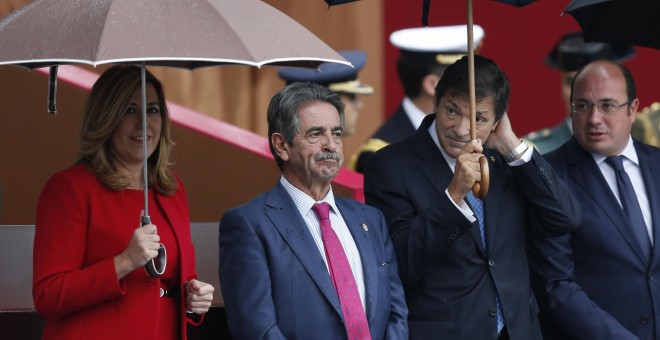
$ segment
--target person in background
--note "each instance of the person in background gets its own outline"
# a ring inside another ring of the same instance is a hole
[[[432,113],[434,109],[434,90],[443,73],[445,68],[466,54],[468,49],[467,34],[467,26],[463,25],[452,26],[426,27],[405,29],[393,32],[390,36],[390,42],[395,46],[400,49],[401,53],[396,65],[400,82],[405,92],[405,96],[396,112],[376,131],[372,137],[363,144],[353,156],[347,168],[363,173],[366,160],[375,152],[386,145],[401,141],[413,135],[426,115]],[[477,49],[481,44],[485,33],[480,26],[474,25],[474,44]]]
[[[340,96],[345,107],[345,123],[344,136],[350,136],[354,134],[357,128],[357,124],[363,105],[360,95],[371,95],[374,91],[373,87],[360,82],[358,78],[358,74],[366,64],[367,56],[365,52],[358,50],[340,51],[341,56],[352,64],[353,67],[341,64],[333,63],[325,63],[320,65],[317,69],[290,67],[284,67],[280,68],[278,73],[279,77],[286,81],[287,85],[296,82],[309,82],[318,84],[326,87]]]
[[[642,142],[656,147],[660,147],[660,102],[655,102],[637,113],[636,119],[632,126],[631,135],[636,139]]]
[[[660,236],[660,182],[657,175],[660,164],[660,149],[639,142],[632,138],[631,130],[639,105],[633,75],[623,66],[611,61],[601,60],[589,64],[577,72],[573,81],[571,95],[573,137],[559,148],[545,156],[579,202],[583,215],[580,227],[568,235],[553,238],[535,235],[531,238],[529,255],[535,289],[542,309],[541,320],[546,339],[596,339],[603,340],[642,339],[647,340],[660,338],[658,327],[660,287],[656,273],[660,272],[660,251],[654,250]]]
[[[408,339],[407,311],[394,253],[382,213],[372,207],[334,195],[330,181],[337,176],[343,161],[342,134],[344,123],[343,105],[339,96],[323,86],[311,83],[294,83],[282,89],[272,97],[268,110],[268,131],[271,151],[282,174],[276,186],[247,203],[224,213],[220,221],[219,252],[219,274],[230,332],[234,339],[324,339],[332,340],[351,339]]]
[[[195,257],[190,230],[190,220],[185,190],[180,179],[171,173],[169,157],[173,143],[170,137],[170,120],[161,83],[147,71],[147,140],[142,139],[141,67],[119,65],[110,68],[101,75],[91,90],[84,113],[79,157],[74,165],[53,175],[48,181],[39,198],[36,216],[34,247],[33,297],[37,312],[46,318],[43,339],[186,339],[186,323],[201,323],[200,314],[207,312],[212,302],[213,286],[196,279]],[[153,223],[139,226],[144,204],[142,167],[143,161],[143,142],[148,144],[148,190],[150,213]],[[164,274],[158,278],[149,277],[144,268],[145,263],[156,257],[161,243],[167,248],[167,264]]]
[[[475,54],[474,58],[476,93],[476,140],[470,140],[470,115],[468,105],[468,58],[464,57],[448,67],[436,87],[435,114],[426,116],[416,134],[401,142],[389,145],[375,153],[367,163],[365,174],[365,201],[384,212],[397,256],[408,307],[410,339],[475,339],[486,340],[505,339],[524,340],[541,339],[541,332],[537,317],[538,307],[530,286],[525,237],[530,233],[560,235],[575,230],[580,220],[579,208],[566,186],[540,154],[517,137],[513,131],[506,113],[509,96],[509,81],[501,69],[490,59]],[[482,177],[478,160],[485,156],[490,170],[490,188],[485,199],[478,199],[472,193],[473,184]]]
[[[545,64],[559,71],[561,86],[561,94],[565,109],[565,118],[558,124],[550,128],[544,128],[538,131],[534,131],[523,137],[528,143],[532,145],[543,154],[552,151],[570,139],[573,133],[571,124],[570,87],[577,70],[591,62],[602,59],[612,60],[618,63],[622,63],[634,57],[635,51],[632,47],[622,44],[614,44],[599,42],[585,42],[582,32],[571,32],[564,35],[553,48],[545,60]]]

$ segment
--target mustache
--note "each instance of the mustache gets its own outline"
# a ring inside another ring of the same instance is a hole
[[[341,162],[342,158],[342,155],[336,152],[327,151],[323,151],[319,153],[314,157],[315,162],[316,161],[321,161],[329,159],[335,160],[337,162]]]

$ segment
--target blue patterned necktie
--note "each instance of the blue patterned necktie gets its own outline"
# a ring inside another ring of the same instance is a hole
[[[486,245],[485,228],[485,224],[483,204],[482,200],[475,198],[471,190],[466,197],[474,213],[479,225],[482,244],[484,251],[488,257],[488,254]],[[505,322],[501,305],[499,298],[499,294],[496,297],[497,316],[497,320],[498,334],[499,334],[505,325]]]
[[[631,181],[623,165],[623,156],[615,156],[606,158],[606,162],[615,170],[617,187],[619,192],[619,197],[623,210],[629,221],[632,233],[639,244],[643,252],[647,259],[650,257],[651,247],[650,239],[643,216],[638,200]]]

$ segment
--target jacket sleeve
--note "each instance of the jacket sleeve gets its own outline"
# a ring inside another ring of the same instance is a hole
[[[407,322],[408,314],[403,287],[399,276],[396,256],[389,236],[387,230],[387,224],[382,214],[379,214],[381,223],[381,229],[385,252],[389,263],[390,285],[390,293],[391,301],[389,319],[385,335],[385,339],[408,339],[408,326]]]
[[[532,276],[540,279],[541,286],[537,291],[542,307],[561,323],[568,332],[576,339],[599,339],[606,340],[629,339],[638,339],[631,333],[612,316],[601,308],[588,297],[586,293],[575,280],[573,256],[570,234],[557,237],[550,237],[538,234],[531,235],[528,244],[528,251]]]
[[[229,327],[234,339],[286,339],[278,328],[274,303],[272,299],[271,282],[269,275],[268,261],[265,250],[249,220],[240,212],[236,210],[230,210],[225,213],[220,221],[219,250],[219,273]]]
[[[33,298],[37,312],[47,317],[58,317],[99,303],[125,293],[125,280],[117,280],[113,256],[83,268],[86,253],[90,250],[86,248],[89,207],[86,192],[88,183],[78,183],[70,176],[56,174],[47,183],[39,199],[36,218],[33,265]]]
[[[518,187],[525,196],[532,211],[532,219],[528,221],[534,232],[552,236],[567,234],[577,229],[581,222],[581,212],[579,204],[570,192],[564,181],[558,177],[551,165],[534,149],[532,159],[523,165],[511,167]]]

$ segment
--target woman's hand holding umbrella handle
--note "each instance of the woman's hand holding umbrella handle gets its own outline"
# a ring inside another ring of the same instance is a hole
[[[161,276],[165,271],[167,263],[167,255],[165,246],[161,243],[159,243],[156,256],[151,257],[144,265],[145,270],[148,276],[152,278],[157,278]],[[141,217],[141,221],[142,227],[149,225],[151,225],[151,221],[150,216],[143,213]]]
[[[128,246],[123,252],[114,258],[115,269],[119,280],[134,270],[145,265],[159,254],[160,243],[160,238],[157,232],[156,225],[150,224],[135,229]]]

